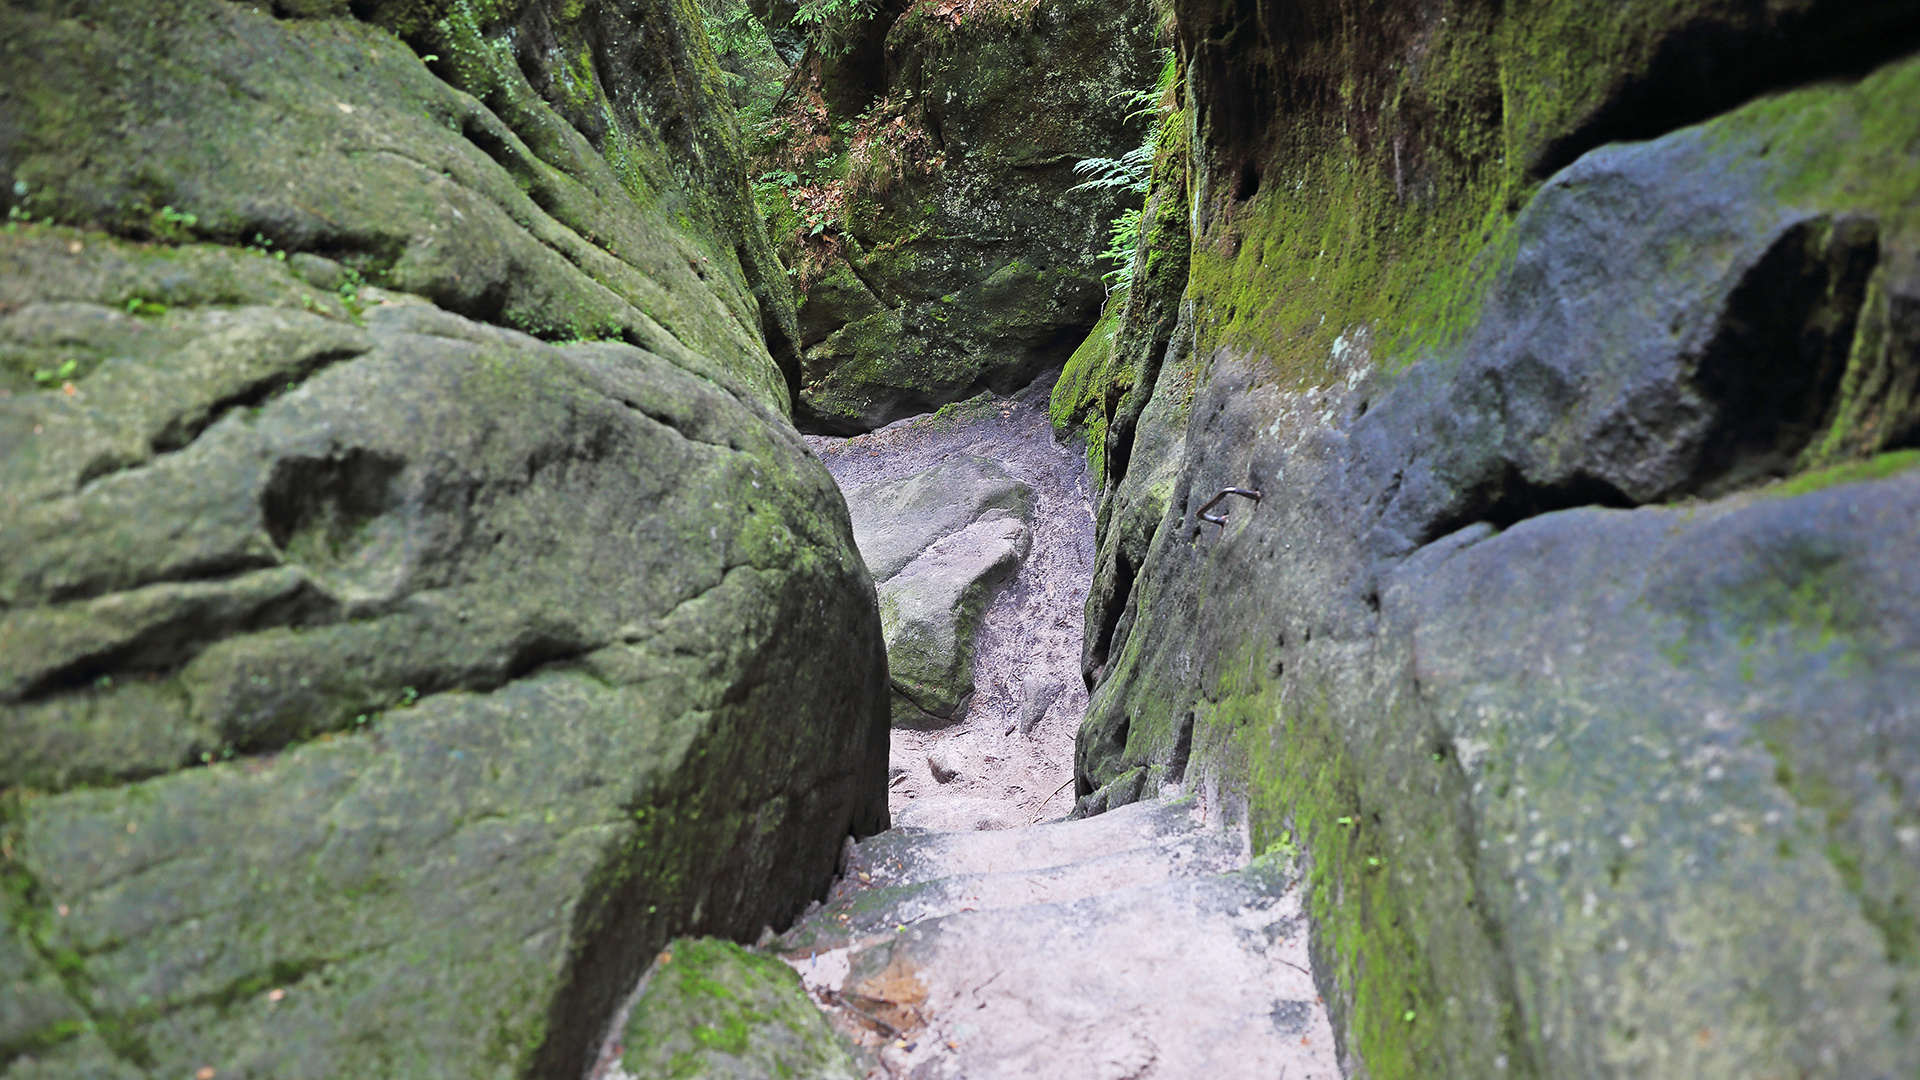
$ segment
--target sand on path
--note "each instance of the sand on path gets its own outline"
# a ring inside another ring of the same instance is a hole
[[[1055,441],[1046,410],[1054,376],[1048,374],[1009,398],[985,395],[937,413],[903,420],[868,434],[847,438],[808,436],[807,441],[842,487],[905,478],[958,454],[990,458],[1035,490],[1031,549],[1018,575],[1000,590],[984,617],[975,654],[975,696],[962,720],[933,730],[895,729],[892,734],[889,807],[896,826],[950,831],[1009,828],[1065,816],[1073,807],[1073,740],[1089,699],[1080,669],[1084,608],[1094,562],[1094,530],[1085,453],[1078,440]],[[937,778],[929,760],[939,762],[946,779]]]

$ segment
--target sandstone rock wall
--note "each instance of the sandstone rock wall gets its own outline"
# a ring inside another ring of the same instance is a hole
[[[1155,194],[1186,191],[1189,269],[1128,299],[1106,349],[1068,375],[1063,409],[1103,425],[1107,483],[1085,663],[1095,696],[1078,745],[1079,790],[1088,809],[1123,802],[1158,778],[1245,797],[1258,847],[1300,848],[1310,861],[1317,954],[1350,1070],[1367,1076],[1906,1076],[1920,1067],[1911,905],[1920,881],[1920,719],[1910,702],[1920,618],[1915,582],[1920,345],[1910,319],[1920,247],[1920,63],[1920,23],[1906,5],[1429,6],[1358,14],[1341,5],[1179,5],[1192,164],[1158,174]],[[1197,520],[1199,504],[1227,486],[1262,492],[1227,504],[1225,527]]]
[[[764,341],[792,328],[702,39],[677,7],[624,4],[290,4],[278,15],[212,0],[154,7],[104,1],[0,8],[0,161],[11,217],[0,242],[0,942],[0,1074],[8,1076],[581,1076],[641,969],[675,935],[754,936],[824,890],[846,836],[883,829],[888,689],[876,602],[837,489],[787,420],[787,381]]]
[[[1138,145],[1146,125],[1128,117],[1127,94],[1151,85],[1160,66],[1153,18],[1146,3],[1102,4],[1076,0],[1003,3],[883,5],[845,52],[817,51],[802,61],[781,126],[779,169],[794,177],[784,190],[764,185],[770,225],[801,286],[802,372],[795,415],[808,430],[850,435],[990,389],[1004,395],[1065,360],[1100,315],[1107,223],[1130,195],[1071,190],[1085,178],[1072,170],[1082,158],[1116,158]]]

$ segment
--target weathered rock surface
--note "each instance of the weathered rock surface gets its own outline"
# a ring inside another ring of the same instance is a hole
[[[10,175],[0,203],[42,219],[105,227],[123,236],[249,244],[320,257],[317,289],[332,290],[341,267],[375,284],[425,296],[451,312],[552,338],[615,337],[675,360],[718,366],[772,400],[787,394],[786,378],[766,363],[765,330],[780,360],[793,357],[792,298],[747,193],[741,148],[711,54],[674,7],[649,3],[440,2],[354,5],[369,21],[344,17],[349,4],[324,0],[284,5],[301,19],[277,19],[254,8],[197,0],[159,12],[133,0],[9,4],[4,17],[12,76],[0,89],[10,122],[0,131],[0,158]]]
[[[478,23],[467,4],[374,11],[395,34],[318,3],[303,22],[199,0],[160,13],[133,3],[10,5],[0,15],[10,65],[0,81],[0,169],[15,219],[0,236],[0,693],[0,1070],[7,1077],[580,1076],[646,963],[677,934],[747,937],[789,919],[829,882],[844,837],[885,827],[885,667],[878,612],[835,485],[785,418],[785,385],[761,338],[743,181],[728,182],[729,122],[699,81],[648,81],[701,64],[670,8],[526,4]],[[612,63],[572,98],[538,82],[554,72],[504,47],[585,37]]]
[[[957,454],[903,479],[853,483],[844,488],[856,543],[876,583],[883,583],[895,577],[942,540],[983,522],[1002,520],[1027,521],[1032,511],[1033,490],[992,459],[975,454]]]
[[[0,241],[43,267],[40,280],[11,276],[2,334],[23,322],[110,357],[74,385],[5,401],[8,470],[4,639],[9,921],[38,961],[83,957],[61,973],[80,1038],[62,1043],[43,1024],[9,1032],[9,1043],[52,1038],[54,1056],[100,1050],[146,1070],[234,1069],[324,1077],[376,1067],[505,1075],[574,1054],[662,939],[682,927],[745,935],[791,914],[831,873],[839,836],[883,823],[883,667],[873,603],[830,479],[771,409],[626,344],[551,346],[412,301],[367,308],[364,327],[286,306],[195,307],[140,321],[72,295],[22,298],[21,287],[88,279],[60,273],[62,261],[172,258],[101,239],[48,229]],[[250,268],[263,287],[297,288],[276,262],[215,251]],[[202,429],[159,453],[157,432]],[[823,648],[846,659],[830,674],[816,663]],[[229,404],[238,383],[258,404]],[[46,985],[32,967],[14,985]]]
[[[938,726],[959,717],[974,692],[974,647],[982,620],[995,589],[1016,574],[1029,548],[1034,491],[989,459],[962,454],[902,480],[854,485],[846,493],[855,539],[876,581],[893,689],[894,723]]]
[[[992,832],[887,832],[858,845],[832,899],[778,945],[841,1028],[875,1048],[893,1073],[919,1076],[1274,1077],[1335,1079],[1340,1075],[1325,1011],[1310,977],[1296,871],[1278,854],[1249,863],[1245,837],[1192,800],[1168,805],[1149,800],[1091,820]]]
[[[815,75],[795,101],[788,137],[798,184],[768,199],[770,227],[806,286],[800,304],[804,358],[795,414],[805,429],[838,434],[862,431],[988,390],[1005,395],[1063,362],[1097,319],[1104,296],[1099,258],[1119,201],[1112,192],[1069,192],[1082,179],[1072,168],[1082,158],[1117,158],[1139,144],[1142,128],[1119,99],[1152,83],[1159,64],[1148,4],[1043,0],[1035,5],[883,5],[846,53],[801,61]]]
[[[1194,48],[1191,272],[1114,333],[1127,374],[1101,403],[1109,477],[1084,665],[1096,689],[1076,758],[1083,809],[1122,805],[1172,778],[1248,789],[1255,844],[1284,839],[1304,847],[1316,960],[1352,1074],[1403,1076],[1903,1077],[1920,1069],[1913,934],[1920,720],[1910,702],[1920,630],[1914,385],[1920,366],[1909,310],[1920,253],[1919,63],[1866,67],[1917,40],[1910,15],[1814,3],[1742,16],[1704,10],[1598,28],[1593,63],[1554,96],[1535,81],[1494,111],[1471,107],[1483,62],[1552,54],[1558,15],[1544,8],[1514,21],[1449,5],[1445,19],[1386,18],[1344,35],[1309,4],[1271,49]],[[1691,128],[1649,103],[1705,55],[1727,58],[1718,111],[1785,72],[1850,70],[1858,79],[1779,92]],[[1791,58],[1770,34],[1805,25],[1860,48]],[[1180,17],[1195,44],[1238,16],[1225,5],[1187,4]],[[1228,486],[1261,490],[1261,500],[1226,503],[1224,528],[1197,520],[1198,505]],[[1315,111],[1315,85],[1353,71],[1346,112]],[[1495,169],[1474,140],[1496,132],[1508,141]],[[1601,147],[1619,133],[1659,139]]]
[[[746,1080],[780,1077],[795,1080],[864,1080],[865,1073],[806,993],[793,969],[774,957],[745,950],[729,942],[712,939],[679,939],[662,951],[645,977],[631,1016],[609,1056],[615,1066],[597,1074],[592,1080],[699,1078]]]
[[[962,713],[974,691],[974,647],[981,621],[996,587],[1014,575],[1027,552],[1030,536],[1026,523],[1010,517],[975,523],[933,545],[925,553],[880,587],[880,609],[894,691],[896,720],[908,723],[939,723]]]

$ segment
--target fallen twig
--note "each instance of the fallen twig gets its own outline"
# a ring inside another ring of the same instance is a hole
[[[823,988],[820,992],[820,999],[827,1005],[843,1008],[857,1017],[881,1029],[891,1037],[898,1038],[904,1037],[904,1033],[898,1028],[877,1016],[871,1014],[854,1004],[848,997],[859,997],[865,1000],[874,1000],[861,995],[838,992]]]
[[[905,1038],[906,1031],[856,1005],[854,999],[882,1008],[902,1009],[916,1024],[925,1024],[925,1019],[914,1006],[885,999],[843,990],[838,995],[841,1004],[857,1015],[884,1029],[894,1037]]]
[[[1030,826],[1037,820],[1047,804],[1070,784],[1075,779],[1071,776],[1057,788],[1038,805],[1033,815],[1026,824]]]

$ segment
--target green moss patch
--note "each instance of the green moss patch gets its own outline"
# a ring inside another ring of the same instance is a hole
[[[1795,476],[1776,486],[1766,489],[1765,494],[1772,497],[1790,497],[1827,489],[1839,485],[1877,480],[1900,474],[1920,465],[1920,450],[1901,450],[1877,455],[1865,460],[1848,462]]]
[[[658,955],[622,1035],[621,1065],[634,1076],[670,1080],[681,1078],[800,1078],[820,1080],[860,1077],[850,1052],[806,994],[796,973],[779,959],[713,938],[680,938]]]

